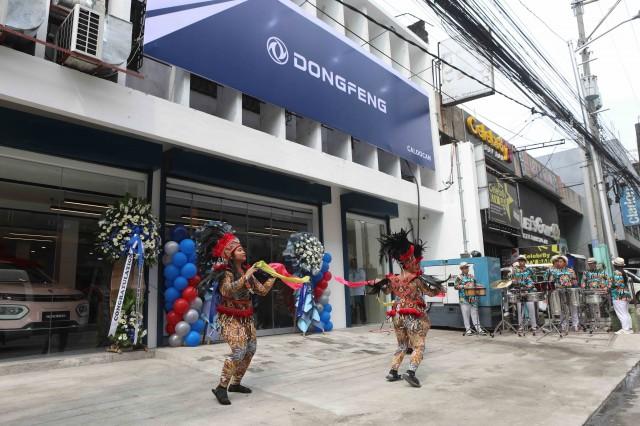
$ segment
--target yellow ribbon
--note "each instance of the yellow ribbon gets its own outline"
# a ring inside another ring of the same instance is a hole
[[[269,275],[278,279],[292,283],[300,284],[308,282],[310,279],[309,275],[302,278],[296,277],[290,276],[292,277],[285,276],[279,273],[275,270],[268,264],[262,260],[257,262],[252,266],[263,271]]]

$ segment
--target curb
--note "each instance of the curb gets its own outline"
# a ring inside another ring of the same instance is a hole
[[[624,403],[624,397],[640,385],[640,361],[638,361],[627,373],[617,386],[610,393],[599,406],[587,419],[584,423],[584,426],[596,426],[610,424],[609,420],[609,416],[614,413],[615,409]]]

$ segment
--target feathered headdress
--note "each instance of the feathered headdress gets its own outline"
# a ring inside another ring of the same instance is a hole
[[[424,243],[420,240],[416,240],[412,242],[408,239],[408,231],[401,229],[399,232],[381,236],[378,240],[381,244],[380,249],[380,262],[382,263],[386,257],[390,262],[392,259],[398,261],[399,263],[403,263],[413,257],[418,261],[422,259],[422,253],[424,249]]]
[[[236,236],[231,225],[225,222],[219,221],[209,221],[197,230],[195,234],[197,242],[197,253],[198,271],[202,276],[206,276],[216,264],[227,264],[234,250],[240,246],[240,242]]]

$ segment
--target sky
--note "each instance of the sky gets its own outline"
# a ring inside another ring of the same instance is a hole
[[[590,45],[592,52],[591,73],[597,75],[603,105],[601,117],[610,129],[615,133],[633,158],[637,159],[638,155],[634,124],[640,121],[640,42],[640,19],[636,19],[621,26]],[[567,42],[572,41],[575,47],[578,36],[577,24],[571,8],[571,0],[502,0],[526,26],[531,37],[571,83],[575,83]],[[562,138],[566,136],[546,119],[532,119],[531,112],[497,94],[460,105],[465,109],[475,114],[503,138],[518,147]],[[450,37],[443,30],[440,20],[422,0],[376,0],[379,6],[394,16],[411,13],[427,22],[431,51],[437,51],[437,43]],[[640,9],[640,0],[622,0],[595,34],[594,38],[623,21],[637,14]],[[618,0],[600,0],[584,6],[586,33],[590,33],[610,8]],[[525,102],[530,104],[509,81],[496,73],[496,88]],[[575,143],[568,141],[563,145],[529,152],[533,155],[541,155],[576,147]],[[414,22],[415,18],[405,15],[397,19],[405,26]],[[577,64],[582,61],[576,56]]]

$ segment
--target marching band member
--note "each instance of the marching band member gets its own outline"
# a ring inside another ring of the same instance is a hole
[[[608,281],[606,275],[603,270],[597,268],[597,263],[595,258],[592,257],[587,260],[587,271],[584,272],[581,285],[582,289],[593,290],[600,290],[608,288]]]
[[[512,287],[515,290],[519,292],[535,292],[536,290],[533,279],[534,273],[532,269],[526,267],[526,258],[524,255],[520,255],[514,265],[511,277],[513,282]],[[530,324],[534,335],[535,335],[537,328],[537,321],[536,317],[537,313],[535,307],[535,302],[526,302],[526,306],[528,311]],[[523,331],[524,315],[523,302],[519,300],[517,304],[518,316],[518,331],[519,335]]]
[[[621,329],[614,334],[633,334],[632,323],[628,308],[629,308],[629,302],[632,298],[626,282],[626,275],[624,269],[625,263],[623,258],[618,257],[613,260],[614,270],[613,276],[609,279],[609,286],[615,312],[621,324]]]
[[[464,291],[465,288],[472,288],[476,286],[476,280],[474,276],[469,273],[469,263],[464,262],[459,265],[461,273],[456,277],[454,287],[459,293],[460,306],[465,328],[466,329],[465,336],[473,335],[474,333],[471,327],[472,324],[478,334],[483,335],[487,334],[485,330],[480,326],[478,308],[479,298],[476,296],[467,296]]]
[[[547,280],[554,282],[556,289],[569,288],[577,287],[577,278],[574,270],[567,267],[568,261],[567,257],[560,255],[555,255],[551,260],[553,265],[554,266],[547,271]],[[578,306],[570,306],[570,312],[572,320],[572,325],[575,331],[579,331],[579,325]],[[568,330],[567,317],[566,319],[564,312],[560,315],[561,326],[563,330]]]

